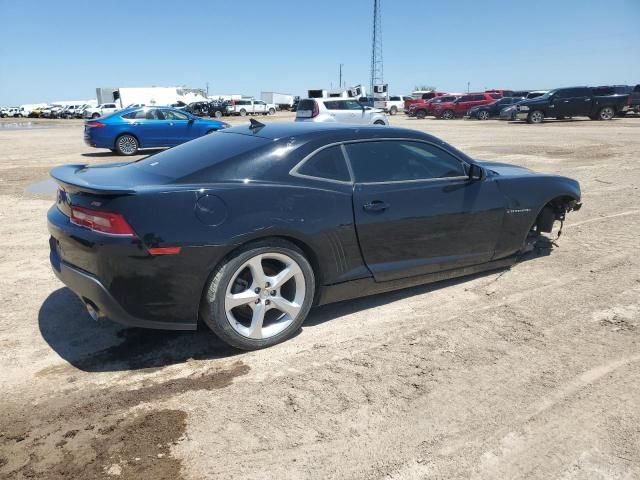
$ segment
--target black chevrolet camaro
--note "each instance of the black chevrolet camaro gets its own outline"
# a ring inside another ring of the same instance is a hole
[[[136,162],[93,166],[71,165],[54,168],[51,173],[59,185],[56,204],[48,211],[52,265],[57,276],[83,300],[93,318],[107,317],[124,325],[168,329],[195,329],[201,318],[221,339],[240,349],[257,349],[281,342],[297,332],[312,306],[358,297],[512,265],[537,234],[550,232],[555,222],[580,206],[580,188],[576,180],[554,175],[538,174],[519,166],[474,160],[452,146],[428,134],[400,128],[302,123],[277,123],[265,125],[252,121],[251,125],[228,128]]]

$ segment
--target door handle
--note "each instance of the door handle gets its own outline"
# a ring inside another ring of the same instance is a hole
[[[386,210],[389,206],[390,205],[385,202],[377,200],[373,200],[373,201],[367,203],[363,205],[364,210],[368,211],[379,212]]]

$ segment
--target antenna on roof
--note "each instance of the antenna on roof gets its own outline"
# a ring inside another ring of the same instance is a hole
[[[253,130],[253,129],[257,129],[261,128],[265,126],[266,125],[258,121],[253,118],[251,118],[250,121],[250,126],[249,128]]]

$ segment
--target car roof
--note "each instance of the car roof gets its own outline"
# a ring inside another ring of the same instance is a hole
[[[234,133],[255,136],[275,140],[290,137],[311,137],[319,135],[338,135],[344,138],[358,139],[391,137],[414,138],[431,138],[431,136],[415,130],[388,126],[311,122],[275,122],[265,124],[261,127],[252,127],[252,125],[241,125],[222,130],[223,133]]]

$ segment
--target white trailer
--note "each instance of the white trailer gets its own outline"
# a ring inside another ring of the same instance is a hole
[[[283,109],[288,110],[293,106],[294,100],[294,95],[280,93],[274,92],[266,92],[262,91],[261,94],[261,100],[268,104],[272,104],[276,105],[279,109]]]

